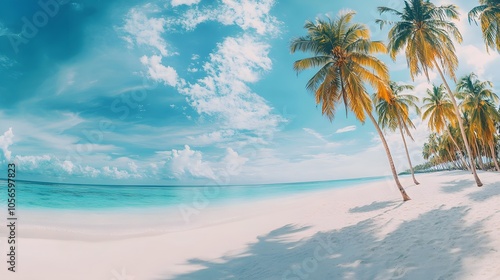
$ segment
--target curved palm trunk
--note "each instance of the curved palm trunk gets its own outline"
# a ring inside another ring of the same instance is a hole
[[[478,187],[484,186],[477,174],[476,168],[472,161],[473,157],[472,156],[471,148],[470,147],[466,136],[465,131],[458,106],[454,96],[445,78],[439,65],[435,60],[434,63],[447,89],[453,104],[458,121],[460,129],[469,158],[470,161],[471,159],[471,167],[474,178]]]
[[[487,161],[488,155],[486,146],[484,141],[482,140],[481,139],[480,143],[482,150],[481,161],[483,162],[483,166],[486,167],[482,170],[488,170],[490,166]]]
[[[494,142],[492,141],[490,141],[489,145],[491,152],[492,156],[495,166],[496,170],[500,172],[500,168],[497,160],[497,157],[494,146]]]
[[[477,143],[474,139],[470,139],[472,140],[471,143],[473,142],[474,144],[472,147],[473,151],[472,149],[473,154],[472,152],[473,161],[476,167],[476,168],[480,168],[479,163],[477,156],[479,152],[478,153],[478,148]]]
[[[407,194],[400,182],[397,174],[391,154],[388,145],[382,132],[376,121],[371,113],[372,112],[367,112],[368,115],[370,119],[374,125],[384,146],[388,159],[394,179],[399,190],[403,198],[403,201],[407,201],[411,199]]]
[[[416,180],[414,173],[414,170],[412,164],[408,150],[405,138],[403,133],[401,120],[399,115],[397,116],[398,122],[398,127],[400,131],[404,146],[406,154],[410,168],[412,178],[415,184],[417,185],[421,184]]]
[[[481,170],[485,170],[484,162],[483,161],[481,152],[477,139],[473,142],[475,142],[476,149],[477,151],[476,156],[477,154],[477,159],[479,166]]]
[[[449,127],[448,126],[448,131],[450,135],[450,140],[451,138],[452,142],[455,146],[456,147],[463,165],[464,165],[464,169],[471,171],[470,167],[468,166],[464,156],[461,149],[460,148],[458,144],[453,137],[451,133],[451,131]]]

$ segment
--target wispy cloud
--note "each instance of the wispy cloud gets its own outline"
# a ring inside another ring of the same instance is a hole
[[[178,82],[178,75],[175,69],[169,66],[165,66],[161,64],[162,57],[160,56],[154,55],[150,57],[142,56],[140,60],[142,64],[148,67],[148,74],[149,78],[153,79],[153,80],[162,82],[167,85],[176,86]]]
[[[149,4],[138,8],[134,8],[129,11],[125,19],[125,24],[123,28],[128,35],[124,38],[129,44],[134,45],[134,43],[138,45],[143,45],[151,47],[159,51],[161,55],[166,56],[171,54],[167,49],[166,41],[163,38],[161,34],[165,32],[166,20],[160,17],[156,18],[152,17],[147,17],[149,13],[157,12],[157,8]]]
[[[199,114],[205,114],[209,116],[216,116],[223,121],[222,125],[228,129],[245,130],[268,133],[273,130],[283,121],[281,117],[272,113],[272,109],[262,97],[250,89],[247,84],[258,81],[263,73],[271,69],[272,64],[269,56],[269,45],[250,35],[245,35],[238,37],[229,37],[219,44],[216,52],[210,55],[210,60],[203,66],[207,76],[179,90],[187,96],[191,104]]]
[[[187,5],[189,5],[187,6],[197,4],[202,0],[172,0],[171,3],[172,6]]]
[[[209,145],[222,142],[227,141],[235,135],[235,132],[232,130],[219,130],[221,131],[216,131],[195,136],[188,136],[187,138],[191,140],[195,143],[200,146]]]
[[[208,21],[216,21],[226,25],[237,25],[245,31],[249,30],[253,30],[260,35],[277,35],[280,31],[279,27],[281,24],[276,17],[270,15],[270,9],[275,5],[275,0],[226,0],[221,2],[214,8],[203,8],[205,9],[192,8],[185,13],[182,18],[170,20],[170,24],[179,25],[183,26],[187,30],[193,30],[201,23]]]
[[[303,128],[304,131],[318,139],[325,142],[328,142],[321,134],[312,129],[308,128]]]
[[[0,148],[2,149],[5,159],[10,160],[11,158],[11,151],[9,150],[9,146],[13,144],[13,139],[14,135],[12,129],[13,128],[10,128],[0,136]]]
[[[352,126],[347,126],[336,130],[336,133],[344,133],[348,132],[355,131],[357,127],[354,125],[350,125]]]
[[[279,21],[274,17],[269,15],[269,11],[274,4],[274,0],[250,1],[227,0],[218,3],[215,7],[198,9],[198,7],[190,8],[179,18],[174,17],[166,21],[160,18],[154,18],[157,7],[150,5],[144,5],[131,9],[127,15],[124,29],[128,35],[124,38],[131,44],[151,46],[164,56],[171,54],[168,50],[168,44],[162,37],[168,27],[173,28],[180,26],[187,31],[193,31],[198,24],[204,21],[217,21],[225,25],[238,25],[244,32],[237,36],[221,38],[215,51],[209,55],[209,59],[199,68],[189,68],[191,73],[195,70],[205,77],[191,83],[185,81],[173,67],[162,63],[162,57],[158,55],[146,55],[141,58],[142,64],[148,67],[147,76],[152,79],[177,88],[180,93],[186,96],[189,103],[200,115],[208,116],[212,120],[219,121],[223,128],[227,130],[245,130],[262,135],[272,133],[284,119],[272,112],[273,108],[257,93],[250,89],[249,84],[259,81],[264,73],[271,70],[272,62],[269,56],[270,46],[266,38],[259,35],[268,35],[273,36],[278,34]],[[172,1],[172,5],[191,4],[196,4],[196,1]],[[199,55],[194,54],[191,59],[198,59]]]
[[[325,138],[322,134],[310,128],[303,128],[304,131],[308,134],[314,137],[315,139],[320,140],[320,143],[316,143],[312,145],[308,146],[308,148],[326,150],[324,149],[330,150],[335,149],[341,146],[346,143],[334,142],[330,141]],[[331,134],[326,136],[327,137],[331,136]]]

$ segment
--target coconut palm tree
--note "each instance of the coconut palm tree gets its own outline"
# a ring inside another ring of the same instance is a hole
[[[453,144],[455,149],[454,148],[455,154],[458,154],[458,157],[461,161],[462,166],[464,170],[466,169],[470,171],[471,170],[469,166],[467,164],[467,160],[466,162],[465,157],[462,152],[464,145],[463,147],[463,142],[461,138],[460,129],[455,125],[450,124],[452,123],[448,123],[447,128],[448,129],[444,131],[443,136],[448,137]]]
[[[437,168],[444,170],[452,168],[456,169],[460,168],[457,159],[457,155],[453,144],[450,136],[446,134],[442,135],[438,135],[434,133],[431,133],[428,138],[428,142],[424,143],[422,156],[423,155],[424,159]]]
[[[429,119],[428,125],[430,129],[439,133],[443,132],[446,128],[449,135],[453,135],[452,128],[457,124],[457,120],[452,102],[444,90],[444,85],[439,86],[433,85],[433,88],[426,91],[427,95],[423,100],[423,112],[422,119]],[[467,167],[467,164],[460,147],[454,137],[450,137],[464,165]]]
[[[477,24],[478,20],[480,22],[482,33],[483,38],[486,46],[486,49],[489,53],[489,48],[495,49],[500,51],[500,0],[479,0],[480,5],[473,8],[468,14],[469,23],[475,22]]]
[[[420,184],[415,178],[413,166],[411,161],[403,131],[404,130],[413,141],[409,128],[416,128],[410,118],[410,109],[414,109],[417,114],[420,114],[420,110],[415,102],[418,102],[418,98],[410,94],[400,94],[406,90],[414,90],[413,86],[404,84],[400,84],[391,81],[389,85],[393,95],[390,101],[380,98],[375,93],[374,99],[376,110],[378,114],[378,124],[383,128],[387,128],[394,132],[398,128],[401,135],[413,180],[416,185]]]
[[[371,41],[369,29],[364,24],[350,23],[356,12],[350,11],[340,12],[336,19],[318,19],[314,22],[307,21],[304,27],[307,31],[307,35],[293,39],[289,46],[292,53],[299,51],[313,54],[312,57],[297,60],[294,64],[294,68],[298,73],[306,69],[319,67],[319,69],[307,83],[306,88],[314,93],[317,104],[321,104],[322,114],[327,116],[332,122],[339,103],[343,103],[346,110],[352,111],[357,119],[364,123],[367,115],[375,126],[384,146],[395,182],[405,202],[410,199],[399,180],[389,148],[382,132],[372,114],[372,102],[365,86],[367,84],[377,91],[381,98],[390,99],[391,93],[388,86],[389,76],[388,69],[384,63],[375,57],[373,53],[387,53],[384,43],[377,41]]]
[[[441,141],[440,136],[435,133],[431,133],[428,137],[428,142],[424,143],[422,156],[423,155],[424,160],[428,160],[435,169],[440,169],[439,165],[441,164],[442,160],[440,157],[441,153],[442,154],[440,145]]]
[[[500,115],[496,109],[495,102],[496,104],[499,100],[498,96],[491,90],[492,84],[488,81],[481,82],[474,73],[472,73],[461,78],[457,85],[457,89],[459,92],[458,97],[463,99],[462,104],[461,104],[465,112],[467,112],[470,117],[470,127],[478,139],[488,146],[497,171],[500,171],[495,150],[495,140],[496,128],[495,124],[500,120]]]
[[[406,0],[402,11],[386,7],[379,7],[378,9],[381,14],[386,13],[391,13],[399,18],[399,21],[391,22],[393,21],[376,20],[382,27],[386,24],[391,24],[393,25],[388,34],[389,40],[388,47],[391,58],[395,60],[398,53],[404,50],[412,79],[417,75],[423,72],[429,81],[429,70],[436,69],[442,79],[452,101],[466,149],[470,159],[472,152],[466,137],[458,105],[449,85],[448,84],[444,75],[445,73],[455,80],[455,71],[458,66],[458,59],[455,53],[455,49],[453,39],[461,43],[462,37],[460,32],[452,20],[459,20],[458,8],[454,5],[447,5],[437,6],[429,1],[419,0]],[[478,187],[483,185],[478,176],[474,165],[471,164],[472,173]]]

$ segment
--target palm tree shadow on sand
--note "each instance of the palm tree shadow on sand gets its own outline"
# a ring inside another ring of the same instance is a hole
[[[259,237],[257,242],[250,244],[247,250],[239,255],[227,256],[212,260],[190,259],[185,265],[203,266],[203,268],[184,274],[168,278],[157,278],[178,280],[189,279],[287,279],[291,280],[308,279],[456,279],[464,273],[464,260],[468,257],[478,258],[490,251],[490,239],[481,233],[484,221],[480,221],[468,226],[462,218],[469,210],[463,206],[449,209],[436,209],[423,214],[416,219],[404,222],[395,230],[384,236],[379,233],[380,226],[370,218],[351,226],[327,232],[318,232],[309,238],[297,241],[290,241],[289,235],[307,229],[294,225],[288,225],[274,230],[263,236]]]
[[[442,190],[446,193],[456,193],[460,192],[469,188],[474,188],[475,186],[474,181],[470,180],[456,180],[456,181],[444,183],[444,187],[443,185]]]
[[[478,202],[482,202],[500,195],[500,182],[496,182],[498,183],[491,184],[487,184],[480,188],[475,188],[478,190],[468,195],[471,200]]]
[[[349,209],[350,214],[351,213],[365,213],[383,209],[392,206],[396,205],[401,206],[402,204],[401,202],[389,201],[383,201],[381,202],[377,201],[368,205],[360,206]]]

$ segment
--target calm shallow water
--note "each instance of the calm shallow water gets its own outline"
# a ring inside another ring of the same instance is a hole
[[[18,209],[62,209],[83,210],[133,208],[149,208],[174,206],[206,198],[212,202],[221,203],[234,201],[276,197],[326,189],[349,187],[369,182],[382,180],[387,177],[373,177],[369,178],[315,182],[257,185],[223,186],[216,187],[178,186],[151,186],[87,185],[78,185],[54,183],[16,182],[16,200]],[[7,195],[7,186],[6,181],[0,181],[0,205],[6,209]]]

